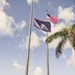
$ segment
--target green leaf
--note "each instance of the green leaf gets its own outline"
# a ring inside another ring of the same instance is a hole
[[[62,39],[59,43],[56,49],[56,56],[57,58],[61,55],[59,54],[62,54],[62,49],[66,43],[67,39],[68,38],[63,37],[65,38],[62,38]]]
[[[48,37],[45,41],[45,43],[50,43],[55,39],[59,38],[59,37],[63,38],[61,37],[67,37],[68,36],[68,32],[67,28],[65,28],[60,31],[55,33]]]

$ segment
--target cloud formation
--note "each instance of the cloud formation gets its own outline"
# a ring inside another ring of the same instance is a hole
[[[16,24],[16,29],[20,30],[19,31],[25,28],[26,24],[26,23],[23,19],[22,21]]]
[[[0,0],[0,36],[8,35],[9,36],[13,36],[14,33],[17,29],[17,31],[20,30],[24,29],[26,25],[26,23],[23,19],[21,22],[17,23],[15,23],[15,19],[11,16],[8,16],[4,11],[4,7],[9,7],[10,4],[5,0]]]
[[[58,8],[58,19],[63,19],[65,22],[66,23],[75,19],[74,16],[75,18],[75,13],[74,15],[73,8],[72,7],[64,8],[60,6]]]
[[[72,49],[72,54],[70,58],[70,59],[67,60],[67,67],[73,64],[75,68],[75,52],[73,48]]]
[[[4,11],[0,11],[0,35],[8,35],[12,36],[13,34],[13,30],[12,26],[14,25],[12,25],[14,22],[14,18],[10,16],[7,15]]]
[[[62,56],[60,57],[65,60],[63,61],[66,61],[66,67],[68,67],[72,65],[74,65],[74,69],[75,67],[75,52],[73,48],[72,48],[71,52],[72,50],[72,54],[71,55],[67,55],[63,52]],[[68,57],[69,57],[69,58],[68,59]]]
[[[18,70],[22,70],[25,69],[25,66],[23,66],[19,64],[18,63],[16,60],[13,60],[12,66],[13,64],[14,69],[18,71]]]
[[[3,10],[5,8],[3,7],[8,7],[9,5],[9,3],[5,0],[0,0],[0,10]]]

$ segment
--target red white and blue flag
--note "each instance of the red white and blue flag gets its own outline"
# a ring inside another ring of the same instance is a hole
[[[51,32],[51,26],[50,22],[45,21],[41,21],[35,18],[34,21],[34,26],[37,27],[37,28],[47,32]]]
[[[47,21],[50,21],[55,24],[57,23],[58,19],[53,16],[52,16],[48,14],[47,13],[47,18],[46,16]]]

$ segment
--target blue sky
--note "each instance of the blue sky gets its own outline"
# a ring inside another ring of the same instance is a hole
[[[28,36],[28,31],[30,15],[30,8],[31,0],[0,0],[0,75],[25,75],[25,69],[26,57]],[[49,14],[54,16],[58,18],[58,23],[54,26],[55,25],[51,23],[51,32],[48,34],[50,35],[66,26],[66,24],[71,25],[74,23],[75,23],[75,0],[34,0],[33,20],[33,25],[34,23],[34,19],[35,17],[41,20],[46,20],[46,11],[47,9]],[[30,61],[29,66],[29,75],[46,75],[46,45],[44,41],[45,41],[46,37],[46,33],[40,30],[39,30],[32,25],[31,43]],[[55,55],[55,49],[57,45],[60,40],[61,39],[58,39],[49,44],[49,53],[50,75],[75,75],[75,60],[74,53],[75,53],[72,49],[68,41],[63,50],[63,53],[58,60]]]

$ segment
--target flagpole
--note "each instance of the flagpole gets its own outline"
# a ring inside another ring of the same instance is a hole
[[[47,75],[49,75],[49,54],[48,43],[46,46],[46,53],[47,65]],[[48,31],[47,33],[47,39],[48,37]]]
[[[49,75],[49,54],[48,43],[46,45],[46,55],[47,67],[47,75]],[[47,16],[48,10],[45,11],[47,12],[46,14]],[[48,31],[46,36],[47,36],[48,39]]]
[[[26,60],[25,71],[25,75],[28,75],[29,65],[29,61],[30,51],[30,47],[31,37],[31,33],[32,25],[32,21],[33,9],[33,0],[32,0],[30,12],[30,19],[29,28],[28,41],[28,47]]]

